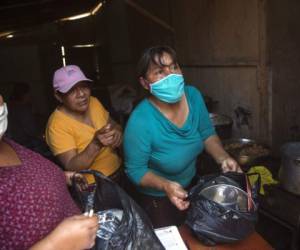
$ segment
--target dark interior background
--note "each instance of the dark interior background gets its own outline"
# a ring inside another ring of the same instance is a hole
[[[67,64],[78,64],[88,76],[95,80],[93,94],[100,98],[110,110],[110,99],[108,94],[111,86],[127,84],[136,89],[139,99],[145,94],[137,82],[135,74],[135,66],[142,51],[147,47],[160,44],[166,44],[175,48],[187,82],[198,87],[205,94],[215,101],[214,112],[228,115],[234,119],[233,136],[251,138],[266,143],[271,146],[275,155],[279,153],[280,146],[286,141],[300,140],[300,103],[299,99],[300,87],[300,35],[299,24],[300,2],[295,0],[282,1],[278,0],[190,0],[186,1],[178,0],[89,0],[73,1],[69,0],[11,1],[0,1],[0,92],[6,99],[11,92],[12,83],[22,81],[31,84],[34,112],[39,119],[41,126],[45,126],[48,117],[55,107],[51,82],[54,70],[62,66],[61,46],[65,47],[65,59]],[[92,11],[101,1],[102,5],[97,14],[71,21],[60,21],[64,18]],[[236,113],[237,107],[249,112],[248,123],[238,126]],[[93,47],[76,48],[75,45],[93,44]]]

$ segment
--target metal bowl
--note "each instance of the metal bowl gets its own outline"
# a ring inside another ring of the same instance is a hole
[[[237,139],[233,139],[227,140],[223,142],[225,150],[234,158],[236,159],[238,163],[242,166],[246,166],[255,165],[259,160],[264,158],[270,156],[270,148],[265,145],[261,143],[259,143],[251,139],[243,138],[239,138]]]
[[[249,206],[255,209],[255,204],[251,198],[250,198],[246,192],[239,188],[232,185],[224,184],[216,184],[218,185],[214,185],[207,187],[200,191],[200,194],[203,196],[207,199],[215,202],[227,208],[237,210],[242,212],[246,212],[249,211]]]

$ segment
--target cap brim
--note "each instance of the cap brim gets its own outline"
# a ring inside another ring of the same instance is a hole
[[[93,82],[93,80],[86,78],[82,78],[84,79],[80,79],[73,82],[67,86],[66,86],[63,88],[57,89],[58,91],[62,93],[66,93],[74,86],[78,83],[84,81]]]

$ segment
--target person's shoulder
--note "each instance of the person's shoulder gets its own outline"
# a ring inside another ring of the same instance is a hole
[[[99,100],[99,99],[93,96],[90,96],[90,105],[91,109],[97,108],[98,109],[105,110],[104,106],[102,104]]]
[[[41,156],[41,155],[30,149],[24,146],[17,142],[12,139],[6,137],[5,136],[4,141],[11,146],[18,156],[22,151],[23,155],[25,152],[26,154],[31,156],[35,156],[39,158],[41,158],[40,157],[45,159],[45,158]]]
[[[187,92],[188,98],[190,98],[192,100],[203,100],[203,97],[201,92],[197,87],[190,85],[186,85],[185,88],[186,94]]]
[[[98,100],[99,99],[93,96],[90,96],[90,105],[101,105],[102,106],[101,102]]]
[[[195,94],[200,95],[198,94],[202,95],[200,90],[196,87],[192,85],[186,85],[185,87],[185,91],[191,94]]]
[[[11,138],[6,136],[7,135],[4,135],[3,140],[3,141],[13,148],[15,152],[16,150],[17,152],[17,148],[22,148],[23,146]]]
[[[60,111],[58,111],[57,107],[50,115],[48,119],[48,123],[47,126],[49,126],[57,123],[57,122],[61,121],[61,115],[62,115]]]
[[[57,109],[50,115],[50,116],[47,123],[47,129],[52,129],[69,128],[71,125],[69,121],[69,118],[61,111]]]
[[[151,108],[148,100],[146,98],[139,103],[137,105],[134,109],[130,115],[127,125],[132,126],[130,125],[139,126],[145,126],[150,123],[149,116],[150,112],[151,114]]]
[[[133,111],[132,110],[131,116],[145,116],[145,112],[148,112],[150,108],[150,104],[148,100],[147,99],[146,97],[145,99],[141,100],[136,106]]]

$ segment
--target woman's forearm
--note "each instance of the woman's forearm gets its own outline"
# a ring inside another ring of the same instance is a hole
[[[80,153],[76,154],[76,152],[68,159],[70,160],[64,159],[63,155],[60,159],[63,163],[66,169],[66,170],[73,171],[78,171],[84,169],[86,169],[91,166],[95,159],[99,153],[102,147],[92,142]]]
[[[188,195],[187,193],[179,183],[165,179],[165,178],[158,176],[151,172],[149,172],[144,175],[142,179],[141,184],[143,186],[154,188],[164,192],[172,203],[180,210],[184,210],[188,208],[189,204],[190,203],[184,199],[186,199]]]
[[[58,249],[56,245],[56,243],[52,238],[51,233],[44,238],[36,243],[31,247],[30,248],[29,250],[54,250]]]
[[[168,180],[162,177],[158,176],[150,171],[146,173],[141,180],[140,185],[144,187],[148,187],[156,189],[161,191],[165,191],[166,190],[166,186],[169,182]]]
[[[69,170],[77,171],[83,169],[85,169],[91,166],[98,154],[99,154],[100,148],[94,145],[89,144],[86,149],[72,158],[69,162],[67,168]]]
[[[230,157],[228,153],[224,150],[223,146],[218,136],[214,135],[207,138],[204,143],[205,147],[205,150],[211,155],[218,164],[222,164],[223,161],[229,157]]]

